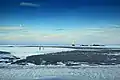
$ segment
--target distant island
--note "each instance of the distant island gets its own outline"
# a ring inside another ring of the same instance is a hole
[[[106,45],[94,44],[92,45],[89,46],[104,46]]]
[[[86,45],[83,44],[79,46],[104,46],[106,45],[94,44],[90,45]]]

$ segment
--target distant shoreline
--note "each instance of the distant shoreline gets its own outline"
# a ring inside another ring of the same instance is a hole
[[[56,46],[52,45],[54,46],[48,45],[49,46],[45,45],[47,46],[43,45],[44,46],[36,45],[31,45],[33,46],[29,45],[31,46],[27,45],[7,45],[3,46],[0,46],[1,47],[45,47],[50,48],[48,47],[53,48],[64,48],[77,49],[105,49],[109,50],[114,49],[119,49],[120,51],[120,47],[116,47],[102,46],[66,46],[68,45],[64,46],[66,45],[61,46],[57,45],[59,46],[54,45]]]

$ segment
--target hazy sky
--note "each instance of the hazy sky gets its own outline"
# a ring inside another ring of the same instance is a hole
[[[95,43],[106,44],[120,44],[120,1],[118,0],[0,0],[0,44],[70,44],[74,41],[78,44],[91,44]]]

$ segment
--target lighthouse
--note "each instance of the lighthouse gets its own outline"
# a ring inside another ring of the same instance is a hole
[[[72,44],[72,46],[75,46],[75,41],[73,41]]]

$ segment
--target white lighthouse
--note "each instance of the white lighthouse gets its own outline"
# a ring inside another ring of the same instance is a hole
[[[72,44],[72,46],[75,46],[75,41],[73,41]]]

